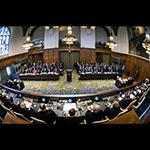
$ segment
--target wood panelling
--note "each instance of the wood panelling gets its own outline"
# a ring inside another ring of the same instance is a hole
[[[80,62],[91,63],[92,63],[96,61],[96,50],[94,49],[86,49],[82,48],[84,49],[80,49]]]
[[[112,58],[117,58],[122,60],[125,61],[125,70],[126,72],[130,72],[133,78],[138,67],[140,72],[139,79],[140,80],[142,80],[146,78],[150,78],[150,62],[149,60],[135,55],[129,54],[124,54],[116,52],[110,52],[110,50],[106,49],[92,49],[82,48],[80,49],[71,49],[71,51],[80,51],[80,62],[87,62],[91,63],[96,62],[96,52],[104,54],[109,54],[110,56],[110,65],[111,63]],[[28,58],[28,55],[33,56],[31,55],[43,53],[43,58],[44,62],[55,62],[59,61],[59,52],[61,51],[65,51],[68,49],[60,49],[56,48],[54,49],[36,50],[30,51],[29,53],[25,53],[8,57],[0,59],[0,69],[15,63],[19,60],[23,59],[24,58]]]
[[[44,50],[44,62],[47,63],[48,63],[50,59],[50,62],[52,60],[52,56],[53,54],[51,50]]]
[[[91,63],[97,62],[96,61],[96,50],[92,50],[90,51],[91,53],[90,55],[91,59]]]
[[[18,61],[25,58],[28,58],[28,53],[24,53],[22,54],[11,56],[9,56],[5,58],[0,59],[0,69],[4,68],[12,64],[14,64]]]
[[[48,62],[47,63],[49,62],[50,63],[59,61],[59,49],[45,49],[44,52],[44,62]]]
[[[142,122],[141,121],[134,110],[132,110],[128,112],[123,114],[117,118],[113,119],[106,123],[103,124],[141,124]]]
[[[53,62],[58,62],[59,60],[59,49],[54,49],[53,52]]]
[[[139,66],[140,71],[139,78],[139,80],[144,80],[146,78],[150,78],[150,62],[149,60],[135,55],[129,54],[123,54],[115,52],[112,52],[111,55],[111,57],[117,57],[123,60],[125,60],[125,69],[126,71],[131,73],[131,76],[134,76],[137,69]]]
[[[3,124],[33,124],[30,122],[28,122],[20,118],[18,118],[18,117],[11,114],[7,112],[7,114],[6,114],[2,123]]]
[[[81,51],[80,49],[80,62],[85,62],[89,61],[88,58],[89,60],[89,56],[87,59],[86,57],[86,50],[82,49]]]

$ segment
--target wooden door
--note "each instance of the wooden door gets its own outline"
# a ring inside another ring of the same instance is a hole
[[[74,51],[69,52],[67,51],[63,51],[61,52],[60,53],[60,62],[61,60],[64,64],[64,69],[73,69],[74,68],[74,64],[79,61],[80,57],[80,52],[76,51],[78,52]]]

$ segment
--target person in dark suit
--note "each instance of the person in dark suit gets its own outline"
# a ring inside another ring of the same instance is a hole
[[[121,112],[119,102],[118,101],[114,101],[110,106],[111,107],[107,107],[104,112],[105,116],[106,116],[110,119],[113,119],[114,118]]]
[[[123,98],[120,102],[119,100],[119,104],[122,109],[123,109],[127,108],[132,101],[130,98]]]
[[[40,106],[40,107],[37,113],[36,112],[36,117],[46,122],[47,124],[52,125],[57,121],[57,117],[56,113],[52,110],[48,109],[46,109],[46,104],[42,103]]]
[[[26,101],[22,101],[22,102],[17,105],[16,104],[15,111],[22,114],[27,118],[30,119],[31,116],[35,116],[35,112],[32,107],[28,108],[27,107],[26,105],[28,104],[24,102]]]
[[[93,116],[93,112],[91,110],[87,110],[86,114],[85,112],[85,117],[87,124],[90,124],[94,121]]]

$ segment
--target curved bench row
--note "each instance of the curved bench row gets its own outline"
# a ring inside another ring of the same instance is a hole
[[[113,92],[108,93],[82,95],[78,96],[60,95],[55,96],[49,95],[38,95],[15,90],[7,87],[3,85],[0,85],[1,89],[1,103],[2,107],[14,115],[18,116],[27,121],[32,121],[41,123],[43,121],[48,124],[55,123],[59,124],[63,124],[67,122],[72,122],[76,124],[85,123],[94,123],[98,121],[101,123],[107,122],[120,116],[127,112],[133,108],[138,109],[143,102],[145,96],[148,92],[150,85],[145,81],[143,81],[126,88],[117,90],[114,95]],[[39,111],[41,108],[41,104],[47,107],[44,111],[46,110],[49,115],[50,120],[39,116]],[[70,111],[72,109],[76,110],[74,114]]]

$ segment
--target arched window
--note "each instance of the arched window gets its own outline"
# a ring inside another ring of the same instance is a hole
[[[8,52],[9,48],[9,45],[10,31],[8,27],[3,27],[5,26],[2,27],[1,25],[0,30],[0,56],[7,55],[9,51]]]

